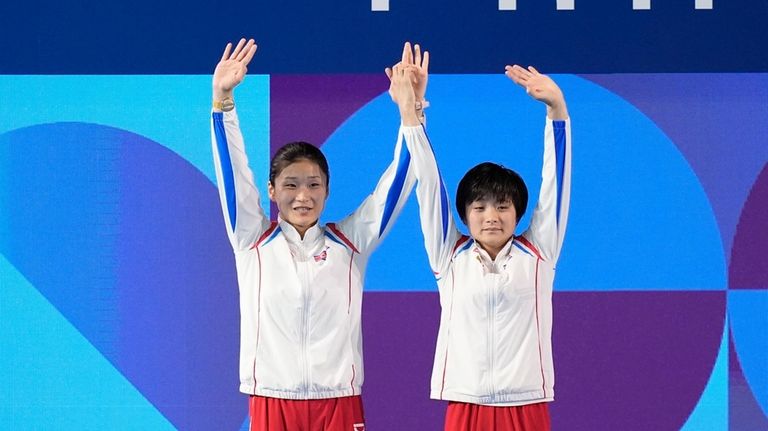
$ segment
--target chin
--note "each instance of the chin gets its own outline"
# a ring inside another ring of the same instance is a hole
[[[317,223],[319,219],[315,218],[299,218],[296,220],[296,224],[302,226],[306,227],[310,227]]]
[[[486,239],[488,243],[492,243],[504,246],[512,237],[510,236],[504,236],[501,234],[496,234],[498,235],[487,236]]]

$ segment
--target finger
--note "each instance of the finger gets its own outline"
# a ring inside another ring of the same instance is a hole
[[[385,67],[385,72],[386,76],[390,79],[391,82],[392,76],[392,69],[387,67],[386,69]]]
[[[525,84],[532,76],[530,72],[518,65],[514,65],[509,69],[507,71],[507,76],[517,83],[521,85],[525,85]]]
[[[410,42],[407,42],[408,49],[407,50],[407,64],[412,64],[414,63],[413,58],[413,51]]]
[[[235,60],[240,61],[244,60],[243,59],[247,54],[253,44],[254,44],[253,39],[249,39],[244,46],[242,46],[235,57]]]
[[[241,38],[231,55],[229,59],[236,59],[243,47],[246,42],[246,38]]]
[[[425,51],[423,57],[422,64],[422,68],[425,74],[428,73],[429,61],[430,58],[429,53],[428,51]]]
[[[242,61],[243,65],[247,66],[250,62],[254,55],[257,50],[257,45],[254,43],[247,52],[245,56]]]
[[[243,61],[250,51],[251,49],[255,44],[255,43],[254,39],[249,39],[246,44],[240,52],[236,58],[237,61]]]
[[[521,69],[516,65],[512,65],[514,66],[506,66],[505,69],[505,74],[506,74],[511,77],[512,76],[519,76],[522,74]]]
[[[414,57],[414,61],[415,65],[420,67],[421,66],[422,58],[421,49],[419,44],[415,44],[414,47],[414,53],[415,51]]]
[[[505,73],[509,76],[523,76],[527,74],[524,69],[519,68],[519,66],[509,66],[509,65],[505,67]]]
[[[527,77],[531,76],[531,72],[530,72],[524,68],[518,65],[513,65],[511,69],[519,75]]]
[[[404,46],[402,61],[402,63],[407,64],[412,64],[413,62],[413,55],[410,42],[406,42]]]
[[[524,87],[527,88],[530,86],[530,81],[526,79],[516,75],[513,75],[512,78],[513,82],[514,82],[519,85]]]
[[[223,61],[227,59],[229,57],[230,51],[232,47],[232,43],[227,43],[225,49],[221,58],[221,61]]]
[[[514,80],[516,81],[522,79],[524,79],[524,75],[520,67],[515,65],[513,66],[509,66],[505,67],[505,73],[509,78]]]
[[[519,85],[525,86],[525,82],[518,76],[512,71],[506,71],[505,74],[507,77],[515,83]]]
[[[533,66],[529,66],[528,69],[532,74],[536,75],[540,75],[540,74]]]

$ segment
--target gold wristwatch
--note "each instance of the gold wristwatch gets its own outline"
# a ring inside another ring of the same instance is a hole
[[[235,105],[233,99],[228,97],[222,100],[213,100],[213,107],[215,110],[219,110],[224,112],[228,112],[234,109]]]

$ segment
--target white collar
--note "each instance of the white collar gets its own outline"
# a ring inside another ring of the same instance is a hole
[[[515,239],[514,234],[510,239],[502,248],[496,256],[495,260],[491,259],[487,251],[473,238],[472,239],[474,243],[474,250],[480,258],[482,263],[485,265],[492,265],[502,261],[502,259],[506,259],[510,254],[512,245]]]
[[[304,235],[303,240],[301,237],[295,227],[288,222],[281,218],[278,213],[278,223],[285,237],[288,241],[290,243],[298,245],[310,245],[315,243],[324,233],[324,228],[320,225],[319,221],[312,226],[308,228]]]

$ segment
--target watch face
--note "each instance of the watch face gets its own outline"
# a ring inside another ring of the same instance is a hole
[[[226,99],[221,102],[221,110],[226,112],[230,111],[235,108],[234,107],[234,101],[231,99]]]

